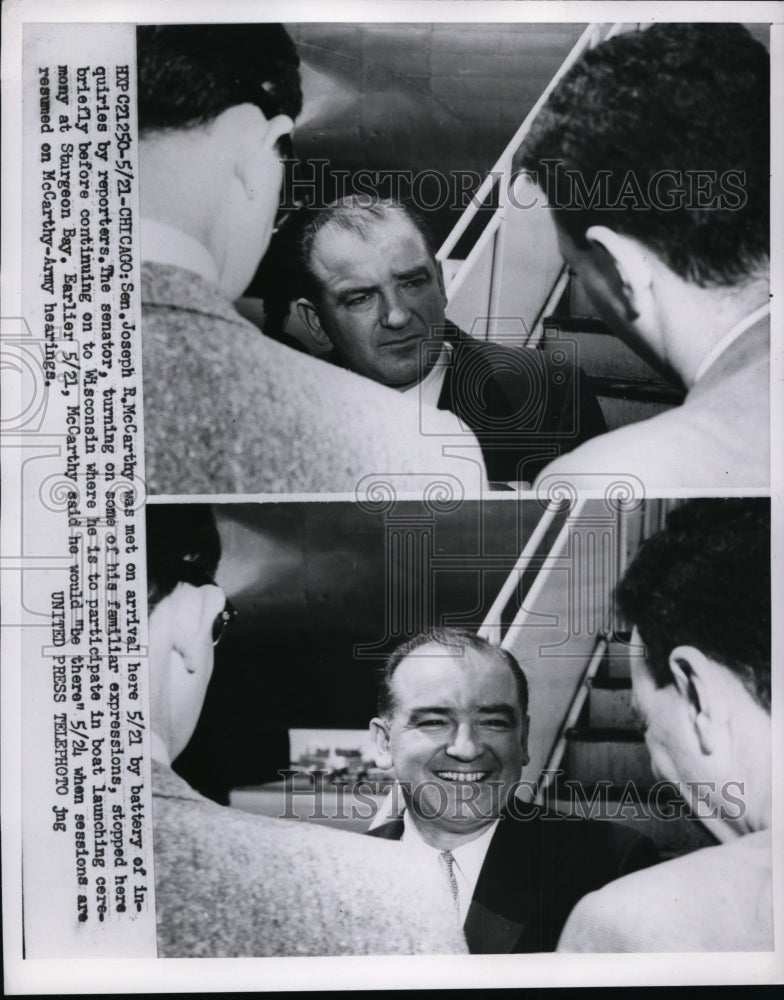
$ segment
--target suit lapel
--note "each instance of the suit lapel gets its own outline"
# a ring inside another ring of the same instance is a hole
[[[460,363],[462,349],[464,345],[463,340],[464,335],[461,330],[448,321],[443,336],[444,341],[451,345],[452,349],[448,363],[445,368],[441,391],[437,405],[438,409],[450,411],[456,413],[455,407],[454,382],[456,366]]]
[[[437,406],[438,410],[448,410],[453,412],[453,396],[452,385],[453,381],[454,355],[453,353],[451,362],[445,368],[441,391],[438,399]]]
[[[510,953],[518,951],[538,950],[531,936],[538,905],[537,875],[540,865],[538,842],[539,824],[534,815],[529,821],[518,822],[507,816],[502,817],[489,846],[464,926],[470,953]]]
[[[536,936],[536,922],[543,903],[539,886],[541,867],[540,824],[537,809],[517,803],[516,812],[530,809],[531,814],[522,821],[503,816],[490,843],[464,925],[464,931],[470,952],[474,954],[497,954],[540,950]],[[402,817],[367,832],[371,836],[395,840],[401,839],[404,827]]]
[[[513,953],[517,943],[524,933],[526,924],[509,919],[494,912],[474,896],[463,928],[470,954],[502,954]]]
[[[404,830],[404,823],[402,818],[397,818],[376,828],[366,831],[367,835],[384,839],[397,840],[401,840]]]

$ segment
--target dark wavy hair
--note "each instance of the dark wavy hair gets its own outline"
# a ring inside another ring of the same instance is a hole
[[[616,591],[617,608],[630,626],[635,624],[646,647],[646,663],[657,688],[674,682],[669,666],[669,653],[680,644],[692,645],[737,675],[760,705],[770,711],[771,683],[770,502],[767,498],[699,499],[685,502],[670,513],[664,529],[644,542]]]
[[[739,284],[754,274],[769,258],[770,70],[768,51],[740,24],[660,24],[616,36],[586,52],[562,79],[537,117],[515,160],[515,167],[532,174],[547,194],[559,226],[582,249],[587,228],[598,223],[639,240],[657,254],[678,276],[703,287]],[[689,189],[695,175],[716,172],[705,191],[700,195]],[[595,200],[585,194],[595,185],[602,194]],[[664,198],[675,199],[676,207],[664,207]],[[650,197],[651,185],[658,185],[658,197]],[[576,179],[582,193],[575,197]]]
[[[138,114],[140,132],[191,127],[209,122],[230,107],[245,103],[257,105],[268,120],[281,112],[295,119],[301,110],[302,104],[298,54],[291,38],[281,24],[218,24],[210,25],[137,26]]]
[[[392,679],[398,666],[405,658],[424,646],[436,645],[448,650],[454,650],[459,656],[466,647],[487,658],[497,660],[510,670],[515,682],[522,717],[526,716],[528,709],[528,686],[526,677],[519,663],[512,653],[500,646],[491,643],[470,630],[462,628],[436,628],[419,634],[396,648],[388,657],[379,678],[378,702],[378,716],[388,718],[394,713],[395,701],[392,689]]]
[[[148,504],[145,511],[148,595],[148,613],[182,581],[198,586],[212,583],[221,554],[220,538],[211,506],[201,504],[181,503],[177,504]]]

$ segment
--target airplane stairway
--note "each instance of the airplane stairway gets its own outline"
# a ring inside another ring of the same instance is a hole
[[[604,499],[551,502],[483,623],[480,634],[510,650],[524,667],[531,691],[529,745],[530,762],[524,774],[528,784],[517,793],[567,816],[587,816],[603,821],[624,823],[655,840],[663,856],[668,858],[716,842],[700,821],[692,818],[688,803],[677,798],[677,791],[691,792],[656,781],[642,732],[631,708],[630,658],[643,656],[643,646],[632,644],[628,624],[618,620],[612,592],[644,539],[661,528],[675,500],[658,499],[625,503]]]
[[[579,281],[572,276],[560,256],[555,228],[543,195],[531,178],[515,169],[515,157],[534,121],[557,82],[584,52],[617,33],[640,28],[635,24],[590,24],[518,129],[436,255],[443,268],[448,299],[447,314],[449,319],[477,339],[487,339],[515,349],[537,349],[545,339],[563,343],[567,356],[586,371],[610,429],[648,418],[683,401],[683,389],[652,368],[644,358],[611,332],[597,316]]]

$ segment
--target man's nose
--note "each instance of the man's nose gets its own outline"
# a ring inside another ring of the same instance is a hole
[[[410,319],[411,313],[403,299],[397,291],[391,291],[384,294],[381,307],[382,311],[381,320],[383,326],[393,328],[399,328],[405,326]]]
[[[446,749],[446,753],[450,756],[463,761],[471,761],[480,755],[482,751],[481,743],[477,738],[471,725],[467,723],[460,723],[456,729],[453,740]]]

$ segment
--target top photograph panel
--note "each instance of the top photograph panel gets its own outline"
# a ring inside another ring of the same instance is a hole
[[[336,494],[371,497],[376,490],[422,495],[434,487],[452,495],[484,496],[489,490],[712,491],[769,488],[769,214],[770,102],[768,25],[726,24],[331,24],[138,26],[137,43],[146,481],[151,495]]]

